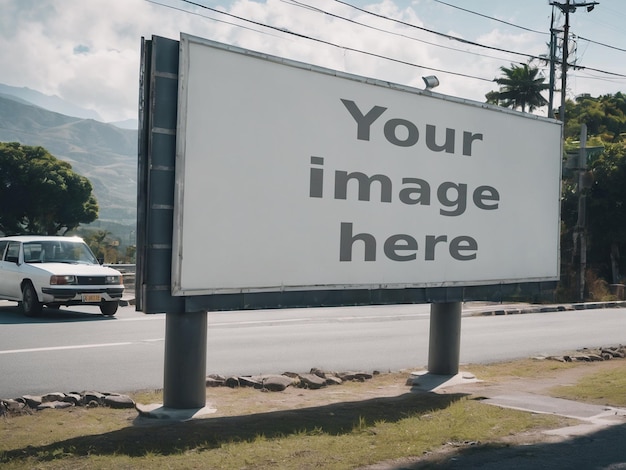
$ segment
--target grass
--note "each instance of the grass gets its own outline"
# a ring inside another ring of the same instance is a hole
[[[583,377],[575,384],[555,387],[550,390],[552,395],[563,398],[591,403],[616,407],[626,407],[626,364],[622,361],[614,361],[611,368]]]
[[[115,469],[192,468],[251,469],[267,468],[294,469],[320,468],[350,469],[387,460],[421,456],[448,447],[466,447],[475,443],[496,443],[521,433],[564,426],[571,421],[555,416],[539,415],[485,405],[471,396],[453,393],[429,394],[410,393],[404,382],[408,374],[383,374],[365,383],[350,383],[317,391],[293,389],[288,393],[264,393],[250,389],[209,389],[208,397],[219,401],[218,413],[208,418],[184,423],[150,423],[138,418],[135,410],[73,408],[66,410],[47,410],[27,415],[0,418],[0,466],[4,469]],[[529,360],[503,364],[469,366],[465,367],[482,379],[494,382],[555,374],[558,370],[582,365]],[[600,380],[607,384],[596,398],[618,406],[625,387],[623,365],[597,377],[591,376],[579,385],[565,388],[588,400]],[[138,402],[155,402],[162,398],[159,391],[149,391],[133,395]],[[383,392],[394,388],[400,392],[385,397]],[[291,400],[296,400],[304,407],[293,408]]]
[[[518,361],[487,364],[472,364],[465,368],[466,369],[482,380],[490,382],[502,382],[527,378],[548,377],[553,376],[564,370],[571,369],[583,365],[580,363],[565,363],[548,360],[523,359]]]

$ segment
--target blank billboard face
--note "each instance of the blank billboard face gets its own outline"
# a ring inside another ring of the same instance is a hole
[[[177,154],[173,292],[178,295],[295,289],[384,288],[474,285],[558,279],[561,126],[555,121],[474,103],[275,58],[183,35],[181,41]]]

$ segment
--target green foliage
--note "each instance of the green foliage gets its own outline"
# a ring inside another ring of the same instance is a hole
[[[626,184],[626,148],[622,143],[616,144],[606,143],[604,153],[590,166],[594,181],[589,191],[587,203],[587,222],[591,243],[589,257],[599,263],[606,273],[610,260],[612,245],[617,245],[619,251],[625,252],[626,248]]]
[[[626,263],[620,259],[620,253],[626,252],[626,163],[626,146],[622,139],[626,132],[626,97],[620,93],[593,98],[587,95],[579,97],[574,101],[568,101],[566,109],[567,121],[565,131],[566,139],[564,147],[567,152],[576,152],[580,145],[578,141],[582,123],[586,124],[588,132],[587,147],[603,148],[586,161],[588,171],[585,176],[590,185],[581,188],[582,194],[586,196],[584,201],[586,218],[585,225],[587,236],[587,268],[609,283],[620,282],[620,272],[626,272]],[[561,214],[563,223],[562,242],[563,279],[567,278],[577,266],[567,264],[574,261],[576,254],[572,251],[574,231],[578,217],[579,203],[578,172],[565,173],[562,185],[562,203]]]
[[[586,123],[589,135],[600,137],[604,142],[617,142],[621,140],[622,134],[626,132],[626,95],[619,92],[614,95],[609,94],[595,98],[588,95],[582,95],[577,97],[575,101],[566,101],[566,124],[564,132],[566,137],[575,137],[579,136],[581,124]]]
[[[96,230],[82,233],[79,234],[84,240],[90,248],[94,255],[99,259],[105,260],[105,262],[109,262],[106,258],[107,246],[111,245],[110,237],[111,233],[105,230]]]
[[[486,95],[487,102],[494,104],[498,104],[505,107],[520,108],[523,113],[528,108],[529,113],[548,104],[548,101],[540,94],[551,87],[545,83],[545,78],[539,75],[539,69],[525,64],[519,65],[511,64],[510,68],[502,66],[500,69],[503,76],[494,80],[500,87],[499,91],[492,91]]]
[[[0,231],[7,235],[20,234],[40,234],[53,235],[75,229],[79,224],[93,222],[98,217],[98,204],[92,193],[92,185],[88,179],[75,173],[69,163],[57,159],[42,147],[25,146],[14,143],[0,143]]]

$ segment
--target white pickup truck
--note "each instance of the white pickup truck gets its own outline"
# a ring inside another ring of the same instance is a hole
[[[101,265],[83,240],[78,237],[46,236],[29,236],[0,237],[0,299],[16,301],[20,304],[25,315],[34,316],[41,314],[43,305],[53,308],[75,305],[98,305],[103,315],[110,316],[115,314],[124,291],[123,276],[119,271]]]

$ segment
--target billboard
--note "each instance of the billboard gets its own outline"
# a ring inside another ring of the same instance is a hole
[[[323,289],[394,289],[412,287],[470,286],[558,279],[561,146],[561,124],[557,121],[313,66],[237,48],[182,34],[180,43],[174,220],[172,251],[172,294],[179,296]]]

